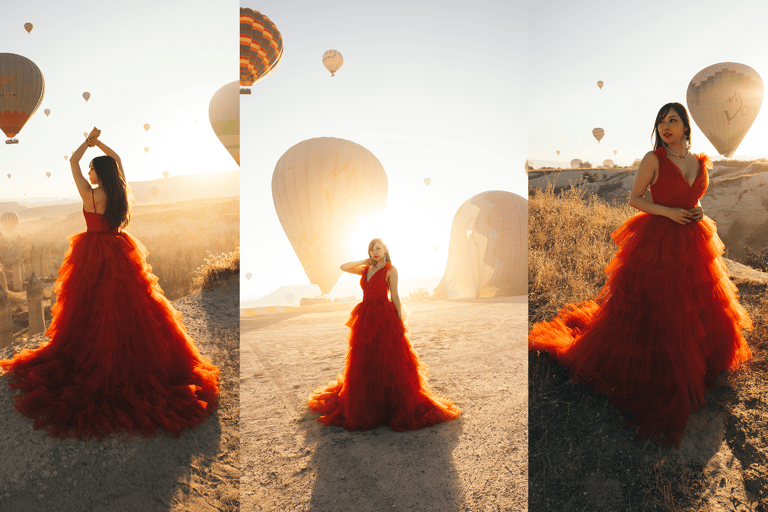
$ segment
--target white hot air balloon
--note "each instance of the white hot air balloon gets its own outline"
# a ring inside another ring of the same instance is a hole
[[[756,71],[747,65],[729,62],[723,62],[708,67],[702,70],[693,77],[688,86],[686,97],[688,108],[696,124],[721,155],[731,158],[756,118],[762,103],[764,90],[762,79]]]
[[[342,67],[343,63],[343,57],[338,51],[334,50],[329,50],[324,53],[322,58],[324,67],[334,76],[336,71]]]
[[[614,167],[615,164],[614,164],[613,160],[609,159],[605,159],[607,160],[604,160],[603,165],[605,167]]]
[[[355,258],[364,248],[350,246],[350,234],[368,218],[382,213],[386,202],[388,186],[386,174],[379,160],[363,146],[344,139],[325,137],[305,140],[288,149],[277,162],[272,178],[272,195],[278,218],[311,283],[318,285],[323,294],[329,293],[341,275],[340,264]]]
[[[214,132],[229,153],[239,166],[240,162],[240,121],[239,117],[240,107],[240,93],[239,80],[224,85],[214,93],[209,104],[209,119]]]
[[[252,277],[252,273],[249,272],[245,274],[246,279],[247,279],[249,282]]]
[[[166,179],[169,175],[169,171],[164,171],[163,174],[163,175]]]
[[[7,229],[9,233],[13,232],[17,226],[20,220],[20,218],[18,214],[14,212],[5,212],[0,217],[0,224]]]
[[[572,159],[570,163],[571,168],[578,169],[583,162],[579,159]]]
[[[527,238],[528,234],[528,204],[525,198],[507,191],[486,191],[471,197],[458,210],[452,223],[445,274],[434,291],[434,297],[440,299],[476,298],[527,294],[528,264]]]

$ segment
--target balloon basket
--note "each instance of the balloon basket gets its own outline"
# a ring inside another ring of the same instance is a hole
[[[18,140],[12,138],[5,141],[6,144],[18,144]]]

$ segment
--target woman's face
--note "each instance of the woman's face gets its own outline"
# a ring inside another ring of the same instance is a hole
[[[377,242],[373,246],[370,251],[370,257],[374,259],[378,263],[384,260],[386,251],[382,244]]]
[[[677,112],[671,107],[669,111],[660,122],[657,127],[658,132],[664,142],[669,145],[674,143],[681,142],[681,139],[685,136],[686,128],[683,120]]]
[[[91,162],[89,165],[89,171],[88,175],[90,183],[94,185],[98,185],[99,184],[99,180]]]

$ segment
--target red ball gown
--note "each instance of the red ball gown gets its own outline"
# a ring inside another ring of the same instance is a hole
[[[34,429],[46,429],[51,437],[99,438],[121,431],[152,436],[159,429],[176,436],[206,419],[216,407],[218,395],[218,368],[200,354],[181,321],[182,316],[165,297],[146,261],[147,251],[139,241],[127,233],[108,229],[100,214],[83,211],[88,231],[72,236],[54,290],[57,300],[52,309],[52,323],[45,334],[50,339],[34,350],[24,350],[11,359],[0,361],[0,366],[10,373],[9,385],[22,391],[15,396],[15,409],[34,420]]]
[[[570,371],[572,378],[590,385],[630,412],[634,423],[639,425],[638,438],[652,436],[665,446],[680,447],[691,408],[697,409],[705,401],[706,387],[714,386],[720,372],[732,369],[752,356],[741,330],[752,327],[752,322],[738,302],[737,289],[730,280],[722,256],[724,246],[716,233],[715,223],[708,217],[682,225],[660,215],[640,213],[629,219],[611,235],[619,250],[606,269],[607,281],[596,299],[565,306],[552,321],[535,324],[529,334],[529,349],[547,351]],[[654,152],[659,160],[658,179],[651,187],[652,202],[671,207],[693,209],[708,187],[707,155],[698,155],[699,171],[691,186],[662,146]]]
[[[407,335],[407,328],[398,316],[396,307],[389,298],[386,275],[392,265],[388,262],[383,268],[375,272],[369,282],[366,277],[369,267],[365,267],[361,281],[363,300],[355,306],[346,325],[350,328],[349,343],[343,376],[339,375],[325,387],[318,388],[309,398],[309,408],[323,415],[317,420],[327,425],[339,425],[348,430],[369,430],[385,425],[396,431],[415,430],[454,419],[460,415],[460,409],[448,400],[435,395],[430,390],[427,380],[427,367],[417,356]]]

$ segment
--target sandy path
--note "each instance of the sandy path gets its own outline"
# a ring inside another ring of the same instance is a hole
[[[340,427],[325,427],[315,421],[318,415],[309,411],[306,397],[343,369],[346,343],[348,311],[279,315],[275,317],[241,321],[241,502],[244,510],[349,511],[414,510],[425,511],[526,510],[527,498],[527,304],[510,299],[463,302],[432,302],[413,304],[409,321],[412,342],[419,356],[430,368],[430,384],[434,392],[450,399],[464,410],[458,420],[413,432],[397,433],[386,427],[366,432],[346,432]]]
[[[215,414],[193,430],[185,431],[179,440],[163,435],[150,439],[139,436],[112,436],[103,441],[56,440],[41,431],[33,431],[33,422],[13,409],[13,392],[7,384],[7,374],[0,377],[0,453],[4,454],[0,468],[0,511],[70,512],[187,511],[239,511],[239,320],[237,316],[238,278],[231,278],[226,286],[202,294],[198,292],[172,303],[184,316],[184,322],[190,335],[195,339],[201,353],[220,367],[220,405]],[[24,347],[35,348],[44,337],[37,336],[24,343]],[[0,353],[0,358],[11,356],[19,345],[13,344]]]

